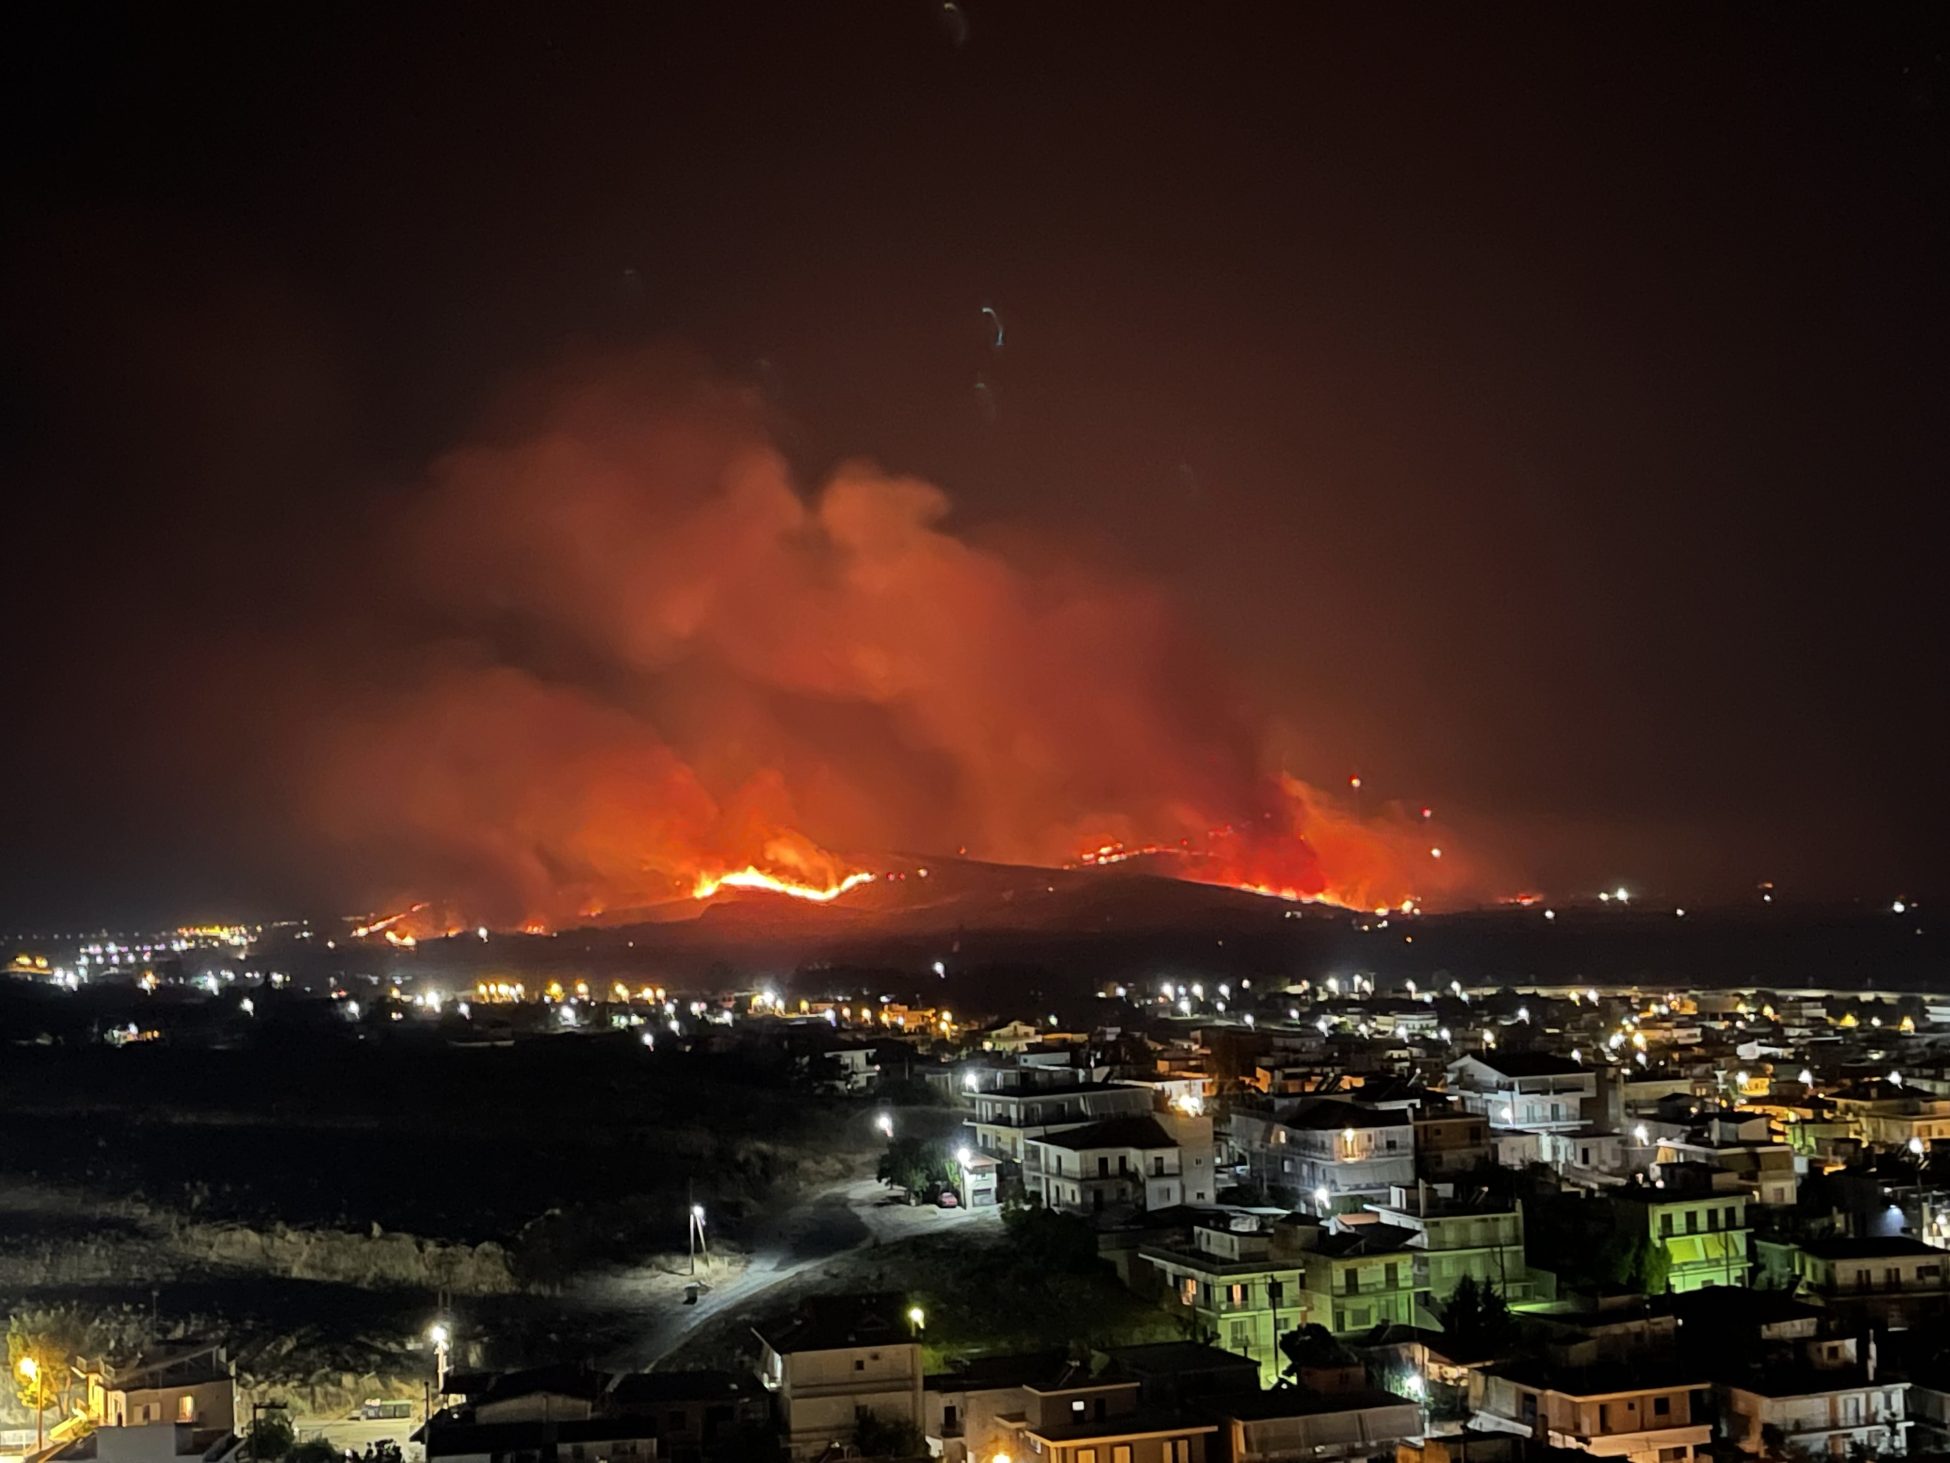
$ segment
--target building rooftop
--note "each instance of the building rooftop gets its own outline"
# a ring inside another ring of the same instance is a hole
[[[624,1375],[613,1383],[610,1394],[615,1410],[625,1411],[677,1402],[719,1402],[757,1393],[757,1383],[749,1377],[714,1369],[660,1372],[637,1372]]]
[[[923,1383],[928,1390],[945,1392],[994,1390],[1046,1384],[1062,1376],[1071,1362],[1066,1350],[961,1358],[951,1371],[929,1375]]]
[[[1703,1389],[1710,1385],[1703,1368],[1682,1367],[1662,1359],[1650,1358],[1640,1361],[1609,1361],[1581,1367],[1562,1366],[1538,1359],[1525,1359],[1503,1363],[1491,1368],[1491,1373],[1540,1390],[1553,1390],[1568,1396],[1590,1397],[1682,1388]]]
[[[1157,1149],[1178,1147],[1177,1142],[1153,1116],[1140,1114],[1110,1118],[1083,1126],[1045,1135],[1032,1141],[1072,1151],[1122,1147]]]
[[[1221,1416],[1250,1421],[1341,1413],[1389,1407],[1417,1408],[1418,1404],[1411,1399],[1381,1389],[1363,1388],[1342,1392],[1322,1392],[1291,1386],[1206,1399],[1206,1407]]]
[[[860,1346],[895,1345],[913,1341],[906,1318],[905,1296],[897,1291],[845,1295],[808,1297],[795,1313],[755,1324],[752,1329],[757,1336],[781,1356],[801,1352],[842,1349]]]
[[[1799,1247],[1812,1256],[1829,1261],[1935,1257],[1942,1257],[1944,1252],[1907,1235],[1881,1237],[1833,1237],[1798,1241]]]
[[[1310,1098],[1301,1101],[1277,1118],[1283,1126],[1306,1131],[1336,1131],[1348,1128],[1361,1129],[1411,1126],[1412,1120],[1407,1111],[1379,1109],[1336,1098]]]
[[[1493,1051],[1468,1054],[1460,1060],[1472,1060],[1512,1079],[1552,1076],[1588,1075],[1592,1069],[1567,1057],[1545,1052]]]

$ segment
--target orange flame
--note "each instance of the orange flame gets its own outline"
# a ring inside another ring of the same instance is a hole
[[[701,875],[692,890],[693,897],[700,900],[709,899],[724,888],[763,890],[817,903],[828,903],[854,888],[874,881],[876,876],[869,872],[857,871],[848,874],[831,884],[820,886],[777,877],[752,866],[717,876]]]

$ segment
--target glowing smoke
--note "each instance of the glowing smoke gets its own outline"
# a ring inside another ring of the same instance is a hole
[[[804,493],[767,441],[754,400],[642,359],[555,378],[506,406],[480,440],[435,463],[424,497],[390,536],[423,627],[312,747],[306,784],[317,816],[369,863],[377,897],[431,898],[465,921],[561,920],[772,878],[833,890],[888,850],[967,850],[972,857],[1062,865],[1105,843],[1182,847],[1187,875],[1369,906],[1462,888],[1464,859],[1429,860],[1427,833],[1406,815],[1359,823],[1325,796],[1262,765],[1262,725],[1156,590],[1070,564],[1005,555],[949,531],[950,502],[936,486],[853,464]]]

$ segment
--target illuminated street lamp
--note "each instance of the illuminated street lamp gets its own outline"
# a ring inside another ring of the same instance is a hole
[[[697,1262],[700,1251],[708,1263],[708,1247],[705,1231],[705,1213],[704,1206],[695,1202],[690,1205],[688,1219],[688,1228],[690,1272],[694,1276],[697,1272]]]
[[[436,1372],[436,1390],[444,1395],[444,1385],[449,1365],[451,1336],[450,1328],[445,1323],[435,1323],[429,1330],[429,1338],[432,1342],[435,1350]]]
[[[907,1318],[918,1336],[925,1328],[925,1314],[922,1308],[918,1306],[912,1306],[907,1312]]]
[[[18,1371],[22,1378],[35,1384],[36,1439],[36,1454],[44,1450],[45,1384],[38,1361],[33,1356],[23,1356],[18,1363]]]
[[[894,1122],[891,1113],[883,1112],[876,1116],[875,1123],[876,1128],[885,1136],[891,1139],[894,1132]]]

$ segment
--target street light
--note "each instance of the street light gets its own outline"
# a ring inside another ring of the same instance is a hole
[[[38,1361],[33,1356],[23,1356],[18,1363],[18,1370],[22,1378],[35,1384],[37,1454],[44,1449],[45,1384]]]
[[[925,1330],[925,1314],[922,1308],[918,1306],[912,1306],[907,1313],[907,1318],[917,1334]]]
[[[875,1123],[876,1128],[885,1136],[891,1139],[894,1132],[894,1121],[891,1113],[883,1112],[876,1116]]]
[[[705,1213],[704,1206],[695,1202],[690,1205],[688,1220],[689,1261],[691,1275],[697,1274],[697,1261],[700,1250],[708,1262],[708,1246],[705,1233]]]

